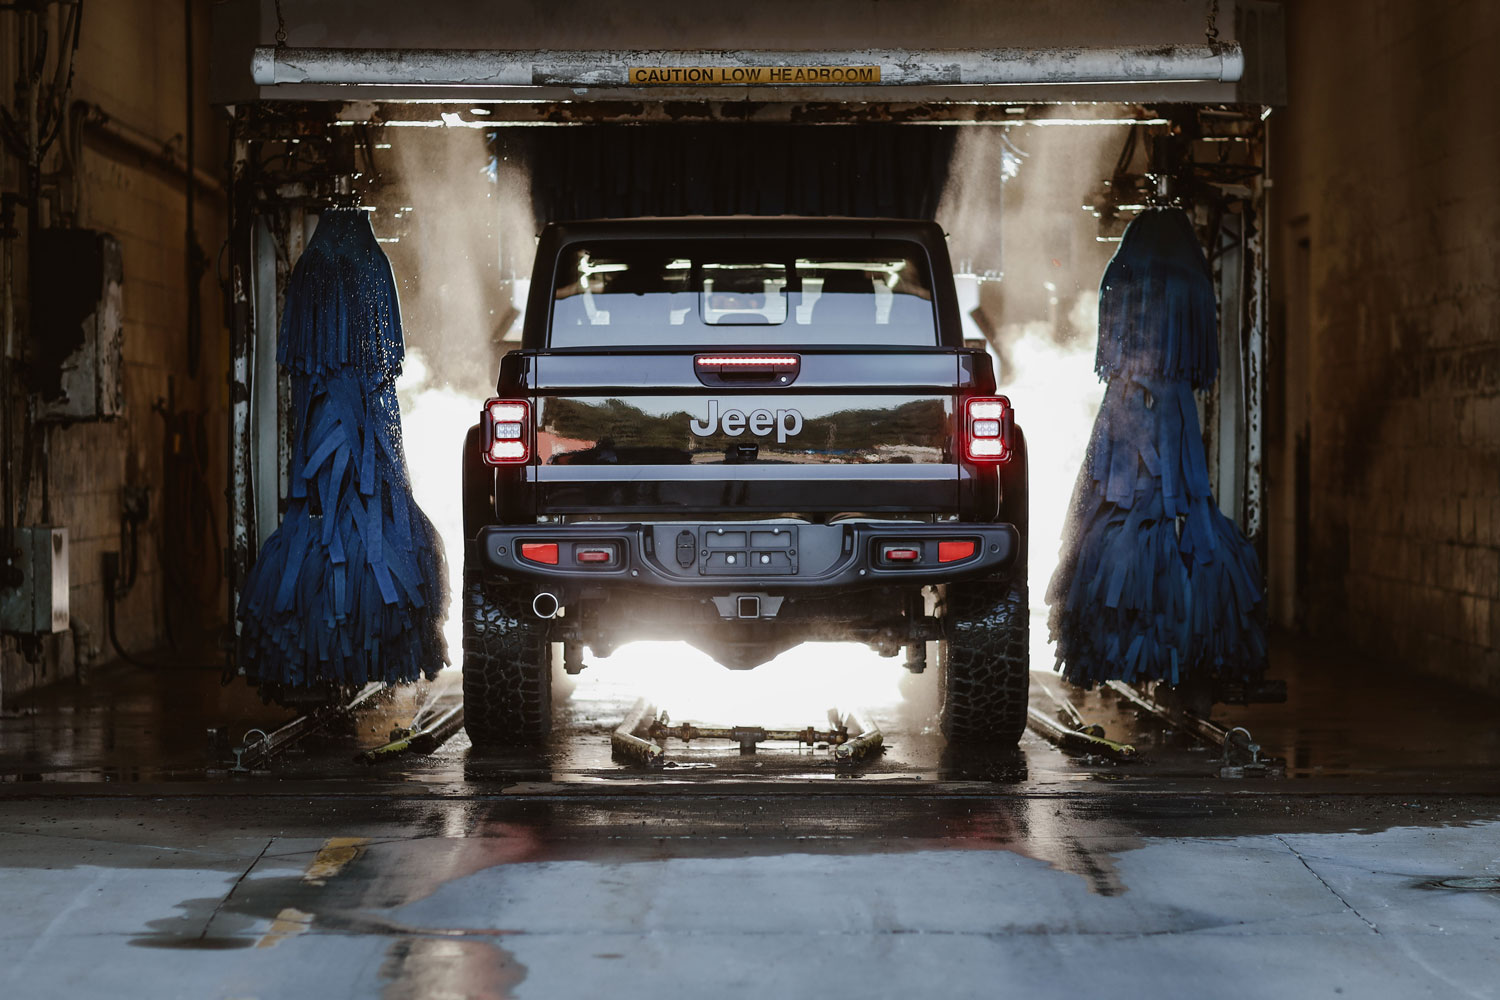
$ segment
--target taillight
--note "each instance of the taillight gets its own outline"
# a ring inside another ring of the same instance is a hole
[[[1008,400],[1004,397],[970,398],[966,403],[964,425],[964,441],[966,457],[971,461],[990,463],[1004,462],[1010,458],[1009,435],[1012,413]]]
[[[887,561],[894,562],[915,562],[920,560],[920,550],[916,548],[897,546],[885,546],[882,551],[882,558]]]
[[[483,460],[489,465],[505,465],[525,463],[530,458],[529,437],[529,402],[517,400],[490,399],[486,402],[482,417]]]

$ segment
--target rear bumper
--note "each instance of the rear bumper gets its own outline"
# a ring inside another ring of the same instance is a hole
[[[817,525],[786,521],[736,521],[505,526],[487,526],[478,533],[475,550],[483,568],[505,578],[542,584],[621,584],[679,589],[802,591],[913,584],[933,584],[1006,572],[1015,562],[1020,548],[1018,530],[1011,524],[854,522]],[[917,559],[896,561],[886,556],[892,549],[917,552]],[[973,543],[972,554],[954,559],[968,541]]]

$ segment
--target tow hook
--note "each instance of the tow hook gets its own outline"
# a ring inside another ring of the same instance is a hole
[[[729,620],[763,620],[776,618],[785,599],[781,596],[774,596],[764,592],[749,592],[715,596],[711,598],[721,618]]]

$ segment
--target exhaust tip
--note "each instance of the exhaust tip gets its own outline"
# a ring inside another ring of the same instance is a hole
[[[543,619],[551,619],[556,616],[560,608],[560,602],[556,595],[549,592],[541,592],[533,599],[532,610],[536,616]]]

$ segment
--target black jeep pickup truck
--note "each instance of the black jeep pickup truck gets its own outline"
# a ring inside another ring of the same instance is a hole
[[[929,641],[938,643],[943,680],[943,726],[950,740],[1015,744],[1025,725],[1028,683],[1026,443],[985,351],[965,349],[944,233],[930,221],[691,217],[550,224],[540,237],[520,349],[503,357],[497,391],[468,435],[464,457],[465,564],[463,676],[466,726],[477,747],[538,742],[548,734],[553,643],[570,673],[582,668],[582,645],[601,655],[635,639],[685,639],[733,670],[753,667],[804,641],[854,640],[923,670]]]

